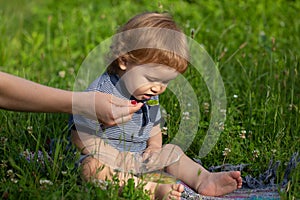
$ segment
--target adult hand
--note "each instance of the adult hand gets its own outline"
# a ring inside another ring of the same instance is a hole
[[[137,112],[141,107],[142,107],[143,103],[132,104],[131,102],[127,100],[121,99],[112,95],[97,92],[95,97],[95,101],[96,113],[98,120],[100,120],[104,125],[111,126],[116,124],[120,124],[129,121],[132,117],[133,113]]]
[[[116,124],[120,124],[126,122],[130,120],[133,114],[139,110],[143,104],[142,103],[132,104],[129,100],[125,100],[109,94],[98,92],[79,92],[81,93],[74,92],[73,97],[73,114],[80,114],[92,119],[96,119],[100,122],[106,126],[112,126]]]

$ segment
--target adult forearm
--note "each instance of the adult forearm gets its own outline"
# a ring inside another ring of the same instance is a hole
[[[23,111],[34,112],[56,112],[71,113],[72,109],[72,92],[49,87],[26,80],[6,73],[0,72],[0,107],[9,110]]]

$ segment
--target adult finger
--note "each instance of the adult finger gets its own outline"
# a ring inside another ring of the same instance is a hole
[[[130,120],[131,120],[133,113],[137,112],[141,107],[143,104],[141,103],[139,103],[133,106],[127,106],[121,107],[114,105],[112,107],[112,114],[114,119],[117,124],[126,122]]]
[[[130,100],[120,98],[113,95],[111,95],[111,102],[112,104],[117,106],[120,107],[135,107],[136,105],[137,104],[132,102],[135,102]]]
[[[136,112],[142,107],[143,103],[139,103],[133,106],[129,107],[129,113],[131,114]]]
[[[129,107],[130,109],[130,113],[135,112],[144,104],[142,103],[138,103],[134,100],[125,100],[112,95],[111,98],[111,103],[116,106],[119,107]]]
[[[122,116],[118,118],[115,118],[115,122],[116,124],[120,124],[130,121],[132,117],[132,114],[124,116]]]

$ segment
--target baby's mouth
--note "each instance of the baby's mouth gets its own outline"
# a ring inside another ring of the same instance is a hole
[[[146,99],[150,99],[153,95],[148,94],[144,94],[143,97]]]

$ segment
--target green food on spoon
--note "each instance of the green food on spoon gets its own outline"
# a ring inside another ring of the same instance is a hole
[[[159,101],[157,100],[149,100],[145,103],[150,106],[154,106],[159,105]]]

